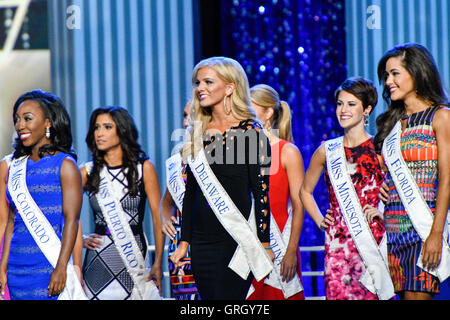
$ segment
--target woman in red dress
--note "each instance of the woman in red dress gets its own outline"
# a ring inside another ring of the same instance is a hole
[[[299,195],[300,187],[303,181],[304,171],[303,161],[300,151],[293,143],[291,128],[291,113],[288,103],[279,100],[279,95],[271,86],[260,84],[251,88],[252,105],[259,119],[263,122],[264,130],[270,141],[272,159],[270,171],[269,194],[271,214],[275,220],[279,230],[289,232],[290,226],[290,235],[285,254],[281,261],[280,276],[281,281],[288,282],[297,274],[301,282],[301,263],[298,245],[304,217],[304,211]],[[249,296],[248,300],[300,300],[304,300],[303,290],[298,292],[291,296],[286,297],[283,291],[267,284],[262,280],[258,282],[254,280],[253,285],[255,291]],[[287,220],[292,207],[292,222]],[[273,227],[271,224],[271,234]]]

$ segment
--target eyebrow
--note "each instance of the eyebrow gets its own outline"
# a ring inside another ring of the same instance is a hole
[[[353,100],[350,100],[346,102],[350,103],[357,103],[357,101]],[[338,103],[339,102],[343,103],[345,101],[338,99],[336,102]]]
[[[215,80],[211,77],[207,76],[208,77],[205,77],[201,79],[197,78],[198,81],[204,81],[208,80],[213,81]]]

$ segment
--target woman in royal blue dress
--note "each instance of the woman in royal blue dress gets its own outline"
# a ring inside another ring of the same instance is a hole
[[[32,198],[52,227],[60,240],[61,248],[54,268],[35,241],[18,212],[9,189],[7,188],[6,194],[10,207],[9,221],[5,234],[4,250],[0,272],[0,284],[2,288],[6,283],[6,276],[11,299],[39,300],[50,299],[57,299],[65,287],[68,275],[67,268],[75,243],[82,200],[81,177],[76,162],[76,155],[71,151],[72,139],[70,121],[68,114],[59,98],[49,93],[40,90],[36,90],[24,94],[18,99],[13,108],[13,117],[17,138],[15,144],[15,150],[12,160],[28,157],[26,165],[26,185]]]

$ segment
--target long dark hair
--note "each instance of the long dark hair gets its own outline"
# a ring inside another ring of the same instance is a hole
[[[129,192],[131,196],[136,196],[138,192],[137,184],[138,180],[138,172],[137,167],[138,163],[142,163],[148,158],[137,141],[138,139],[138,131],[132,117],[125,108],[114,106],[98,108],[93,111],[90,118],[89,129],[85,140],[93,158],[93,168],[89,175],[84,189],[93,193],[97,193],[99,189],[100,176],[100,172],[106,163],[104,159],[105,152],[98,149],[95,140],[94,133],[96,129],[96,121],[98,116],[102,114],[109,114],[112,118],[116,126],[117,133],[123,153],[122,166],[127,179]]]
[[[431,54],[424,46],[414,43],[408,43],[396,46],[386,52],[379,62],[377,72],[380,83],[383,83],[383,98],[388,105],[388,109],[377,117],[376,123],[377,127],[377,133],[374,139],[375,148],[377,153],[381,154],[382,145],[384,140],[405,111],[405,106],[403,100],[395,101],[390,100],[390,92],[389,88],[386,84],[387,75],[385,70],[387,61],[392,57],[396,57],[400,59],[404,68],[408,71],[414,81],[415,91],[419,97],[436,105],[447,105],[448,102],[436,64]]]
[[[61,99],[54,94],[37,89],[23,94],[16,101],[13,108],[13,122],[16,123],[16,114],[19,107],[23,102],[30,100],[35,101],[43,111],[45,118],[49,120],[51,124],[50,131],[50,144],[47,144],[40,147],[38,154],[41,158],[46,154],[53,154],[58,151],[60,151],[71,155],[76,161],[77,157],[75,152],[72,148],[72,139],[70,118]],[[20,138],[16,138],[13,146],[15,150],[13,157],[18,158],[25,155],[30,155],[32,151],[32,147],[28,147],[24,146]]]

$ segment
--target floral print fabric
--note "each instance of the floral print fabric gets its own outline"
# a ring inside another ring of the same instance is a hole
[[[366,289],[359,281],[365,270],[364,263],[360,256],[342,215],[327,172],[325,176],[329,197],[329,207],[335,220],[334,224],[327,229],[325,233],[325,276],[324,274],[326,296],[327,300],[377,300],[377,296]],[[353,148],[344,147],[347,160],[347,169],[350,175],[362,207],[368,204],[376,208],[379,202],[378,194],[380,186],[384,179],[374,148],[373,139],[369,139],[358,146]],[[376,218],[369,226],[376,241],[379,245],[385,233],[382,221]]]

